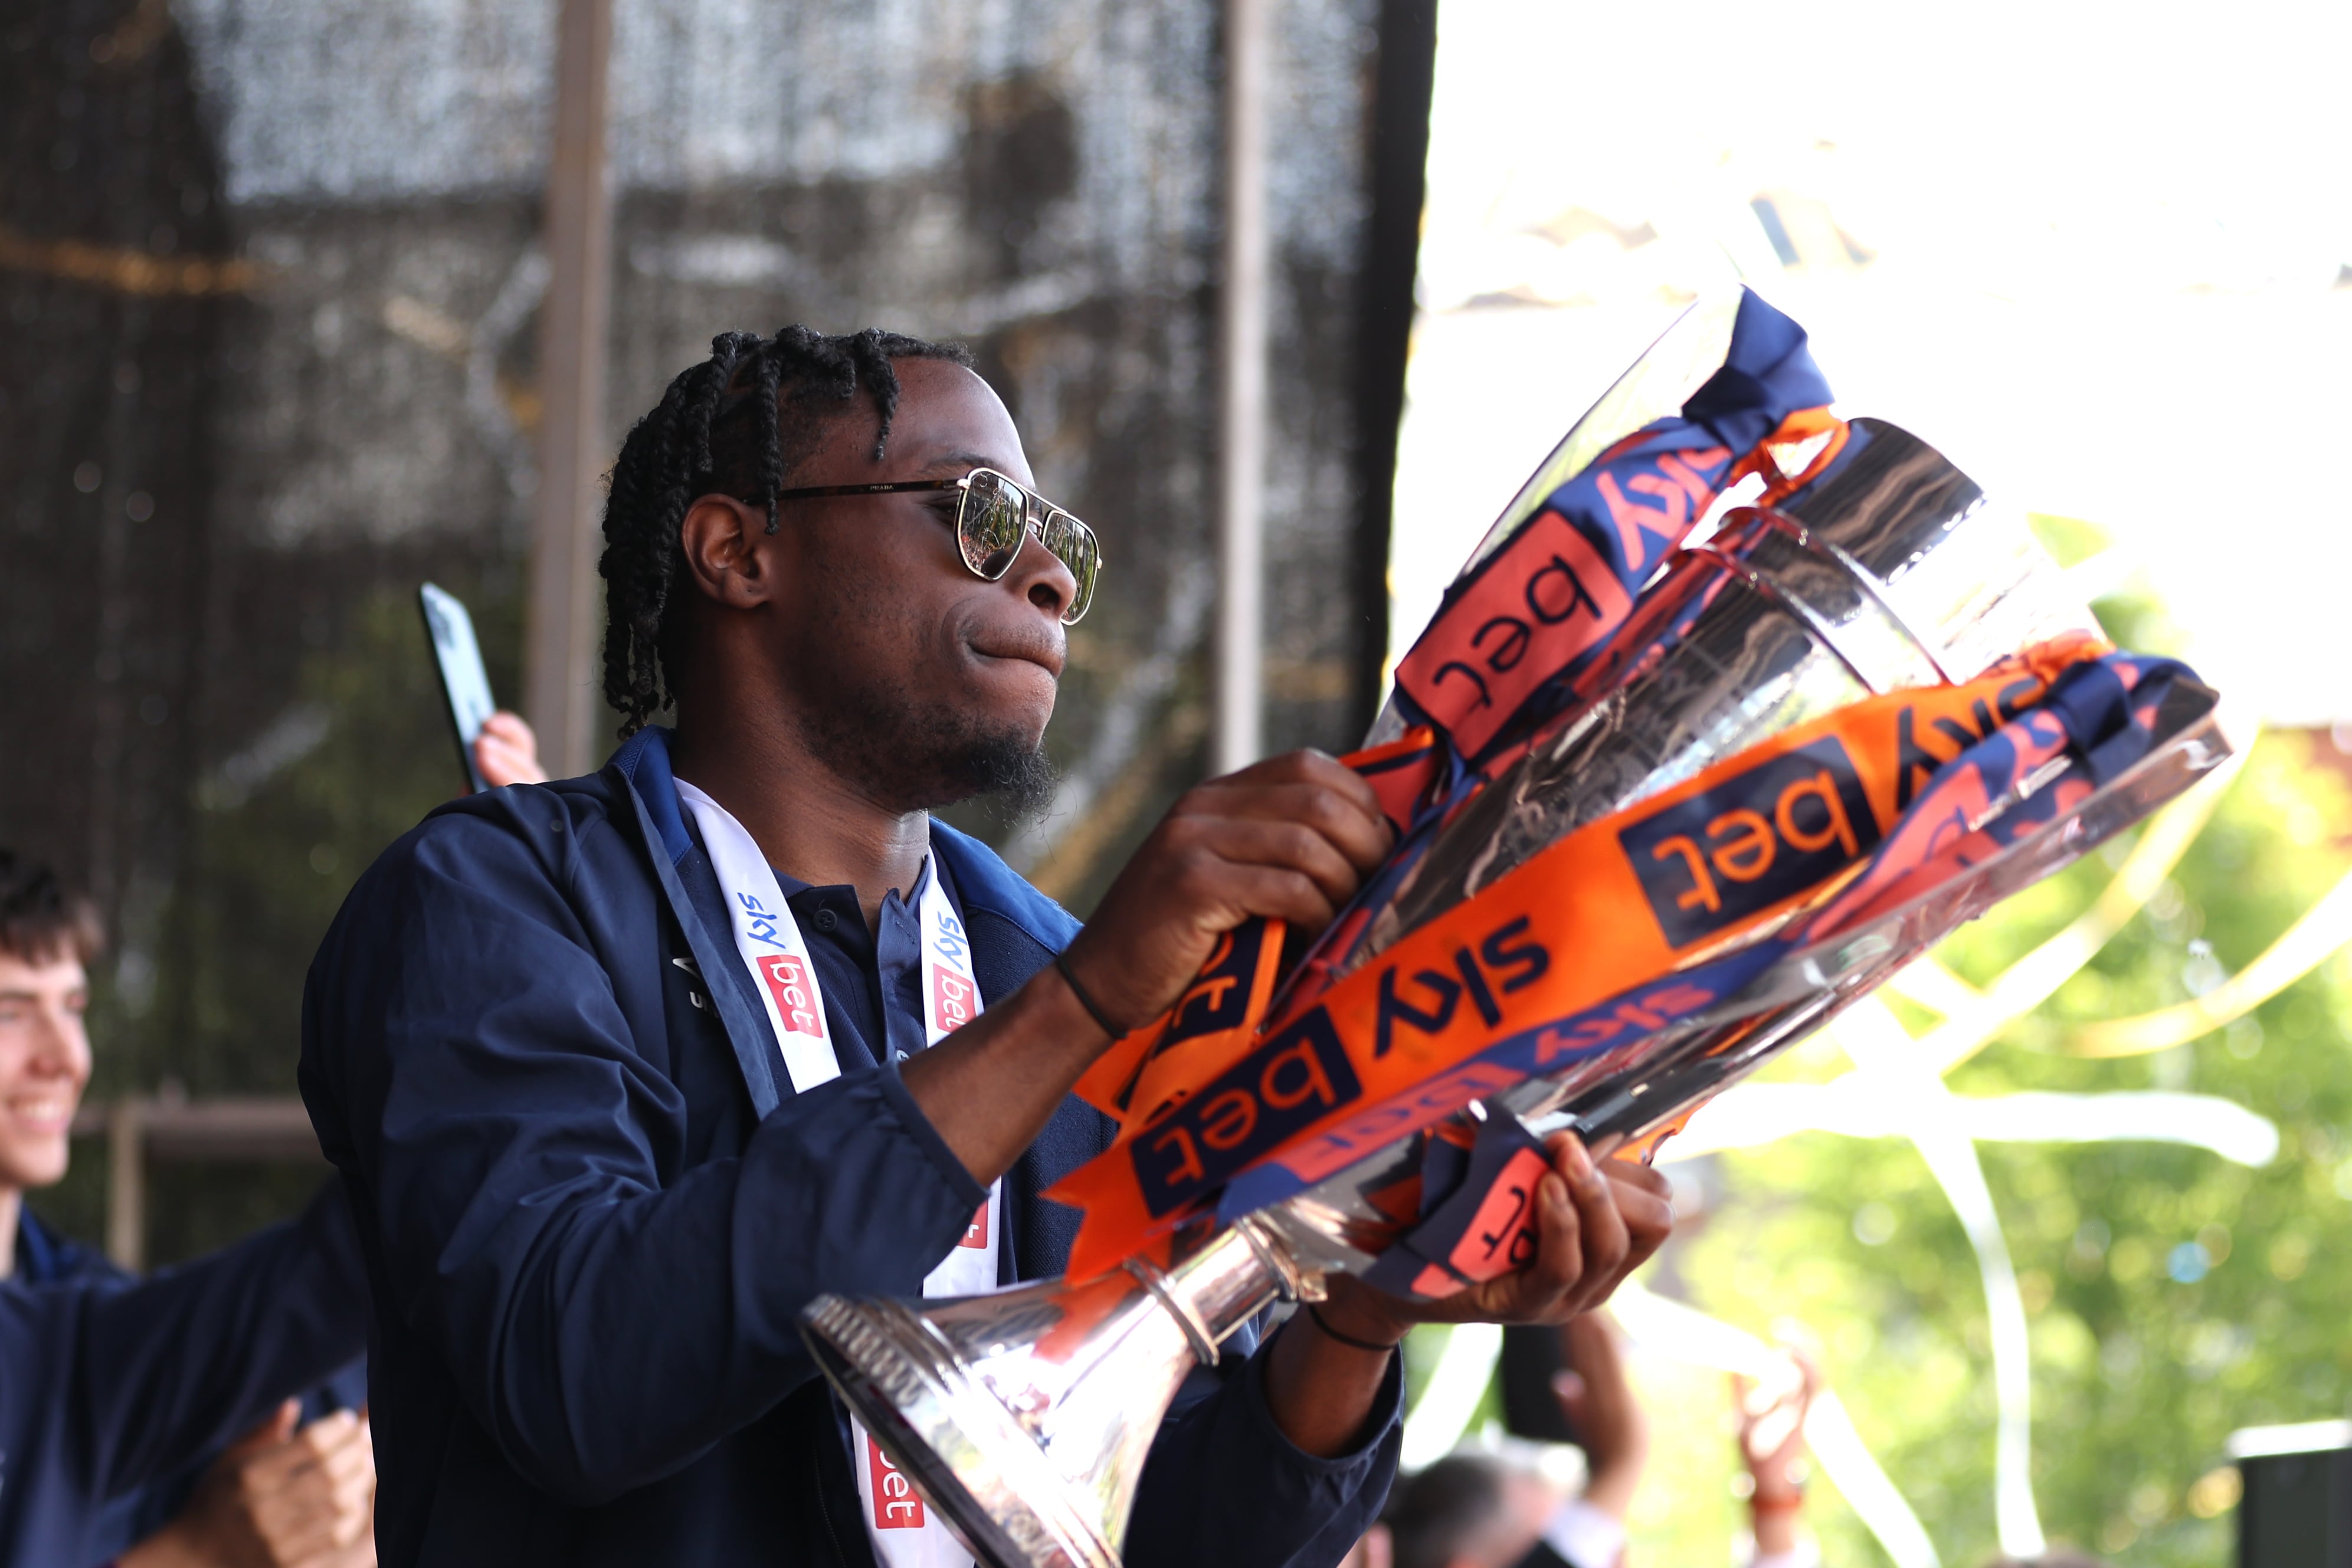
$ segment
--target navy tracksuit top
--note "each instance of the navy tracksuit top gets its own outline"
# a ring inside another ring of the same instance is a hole
[[[846,892],[787,885],[820,971],[843,1076],[796,1095],[733,941],[719,885],[675,796],[664,730],[645,730],[592,777],[480,793],[442,807],[362,877],[321,946],[306,992],[301,1085],[324,1147],[347,1181],[374,1299],[370,1389],[379,1469],[378,1543],[385,1565],[871,1564],[838,1406],[803,1351],[797,1313],[824,1291],[914,1296],[984,1196],[907,1092],[892,1049],[910,1001],[889,924],[870,942],[860,921],[815,918]],[[1360,1449],[1324,1460],[1285,1439],[1265,1405],[1255,1333],[1244,1330],[1217,1369],[1197,1373],[1158,1435],[1124,1552],[1129,1568],[1329,1568],[1376,1515],[1395,1469],[1401,1385],[1394,1365]],[[976,841],[935,822],[933,855],[970,933],[982,997],[1006,998],[1069,941],[1078,925]],[[1005,1179],[1004,1278],[1059,1273],[1077,1216],[1038,1194],[1109,1143],[1110,1121],[1071,1098]]]

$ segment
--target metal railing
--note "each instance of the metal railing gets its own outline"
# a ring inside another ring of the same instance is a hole
[[[136,1270],[145,1264],[149,1169],[153,1164],[194,1164],[227,1161],[326,1165],[304,1104],[293,1096],[224,1097],[195,1101],[163,1095],[84,1103],[77,1113],[71,1133],[79,1138],[104,1137],[107,1144],[107,1208],[105,1243],[108,1255],[121,1266]]]

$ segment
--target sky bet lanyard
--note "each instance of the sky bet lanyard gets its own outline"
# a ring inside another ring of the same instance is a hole
[[[811,955],[772,869],[746,829],[707,794],[681,779],[677,793],[696,820],[730,910],[735,943],[761,996],[796,1094],[805,1093],[841,1073]],[[972,1559],[853,1418],[853,1462],[871,1542],[882,1568],[971,1568]],[[927,1043],[933,1044],[982,1011],[966,932],[945,894],[933,860],[919,879],[920,976]],[[962,1239],[924,1281],[926,1297],[961,1296],[994,1290],[997,1283],[1002,1184],[993,1184]]]

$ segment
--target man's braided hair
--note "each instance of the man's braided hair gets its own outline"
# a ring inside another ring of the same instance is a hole
[[[657,405],[630,431],[613,470],[604,522],[606,545],[599,568],[608,588],[604,694],[623,716],[622,736],[632,735],[675,699],[677,617],[673,612],[673,589],[680,575],[682,519],[697,497],[720,492],[765,510],[769,533],[777,529],[777,496],[787,475],[817,449],[828,422],[865,390],[880,416],[872,455],[882,458],[900,392],[892,361],[922,358],[970,365],[967,350],[875,329],[833,337],[794,324],[768,340],[751,332],[725,332],[713,339],[711,358],[675,377]]]

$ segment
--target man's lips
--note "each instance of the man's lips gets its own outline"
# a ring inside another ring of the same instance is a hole
[[[38,1133],[56,1133],[69,1129],[77,1097],[69,1094],[13,1095],[0,1103],[0,1113],[25,1129]]]
[[[1057,682],[1065,661],[1064,651],[1049,643],[1023,642],[996,642],[987,647],[976,643],[970,644],[972,653],[982,660],[996,662],[1024,662],[1036,665]]]

